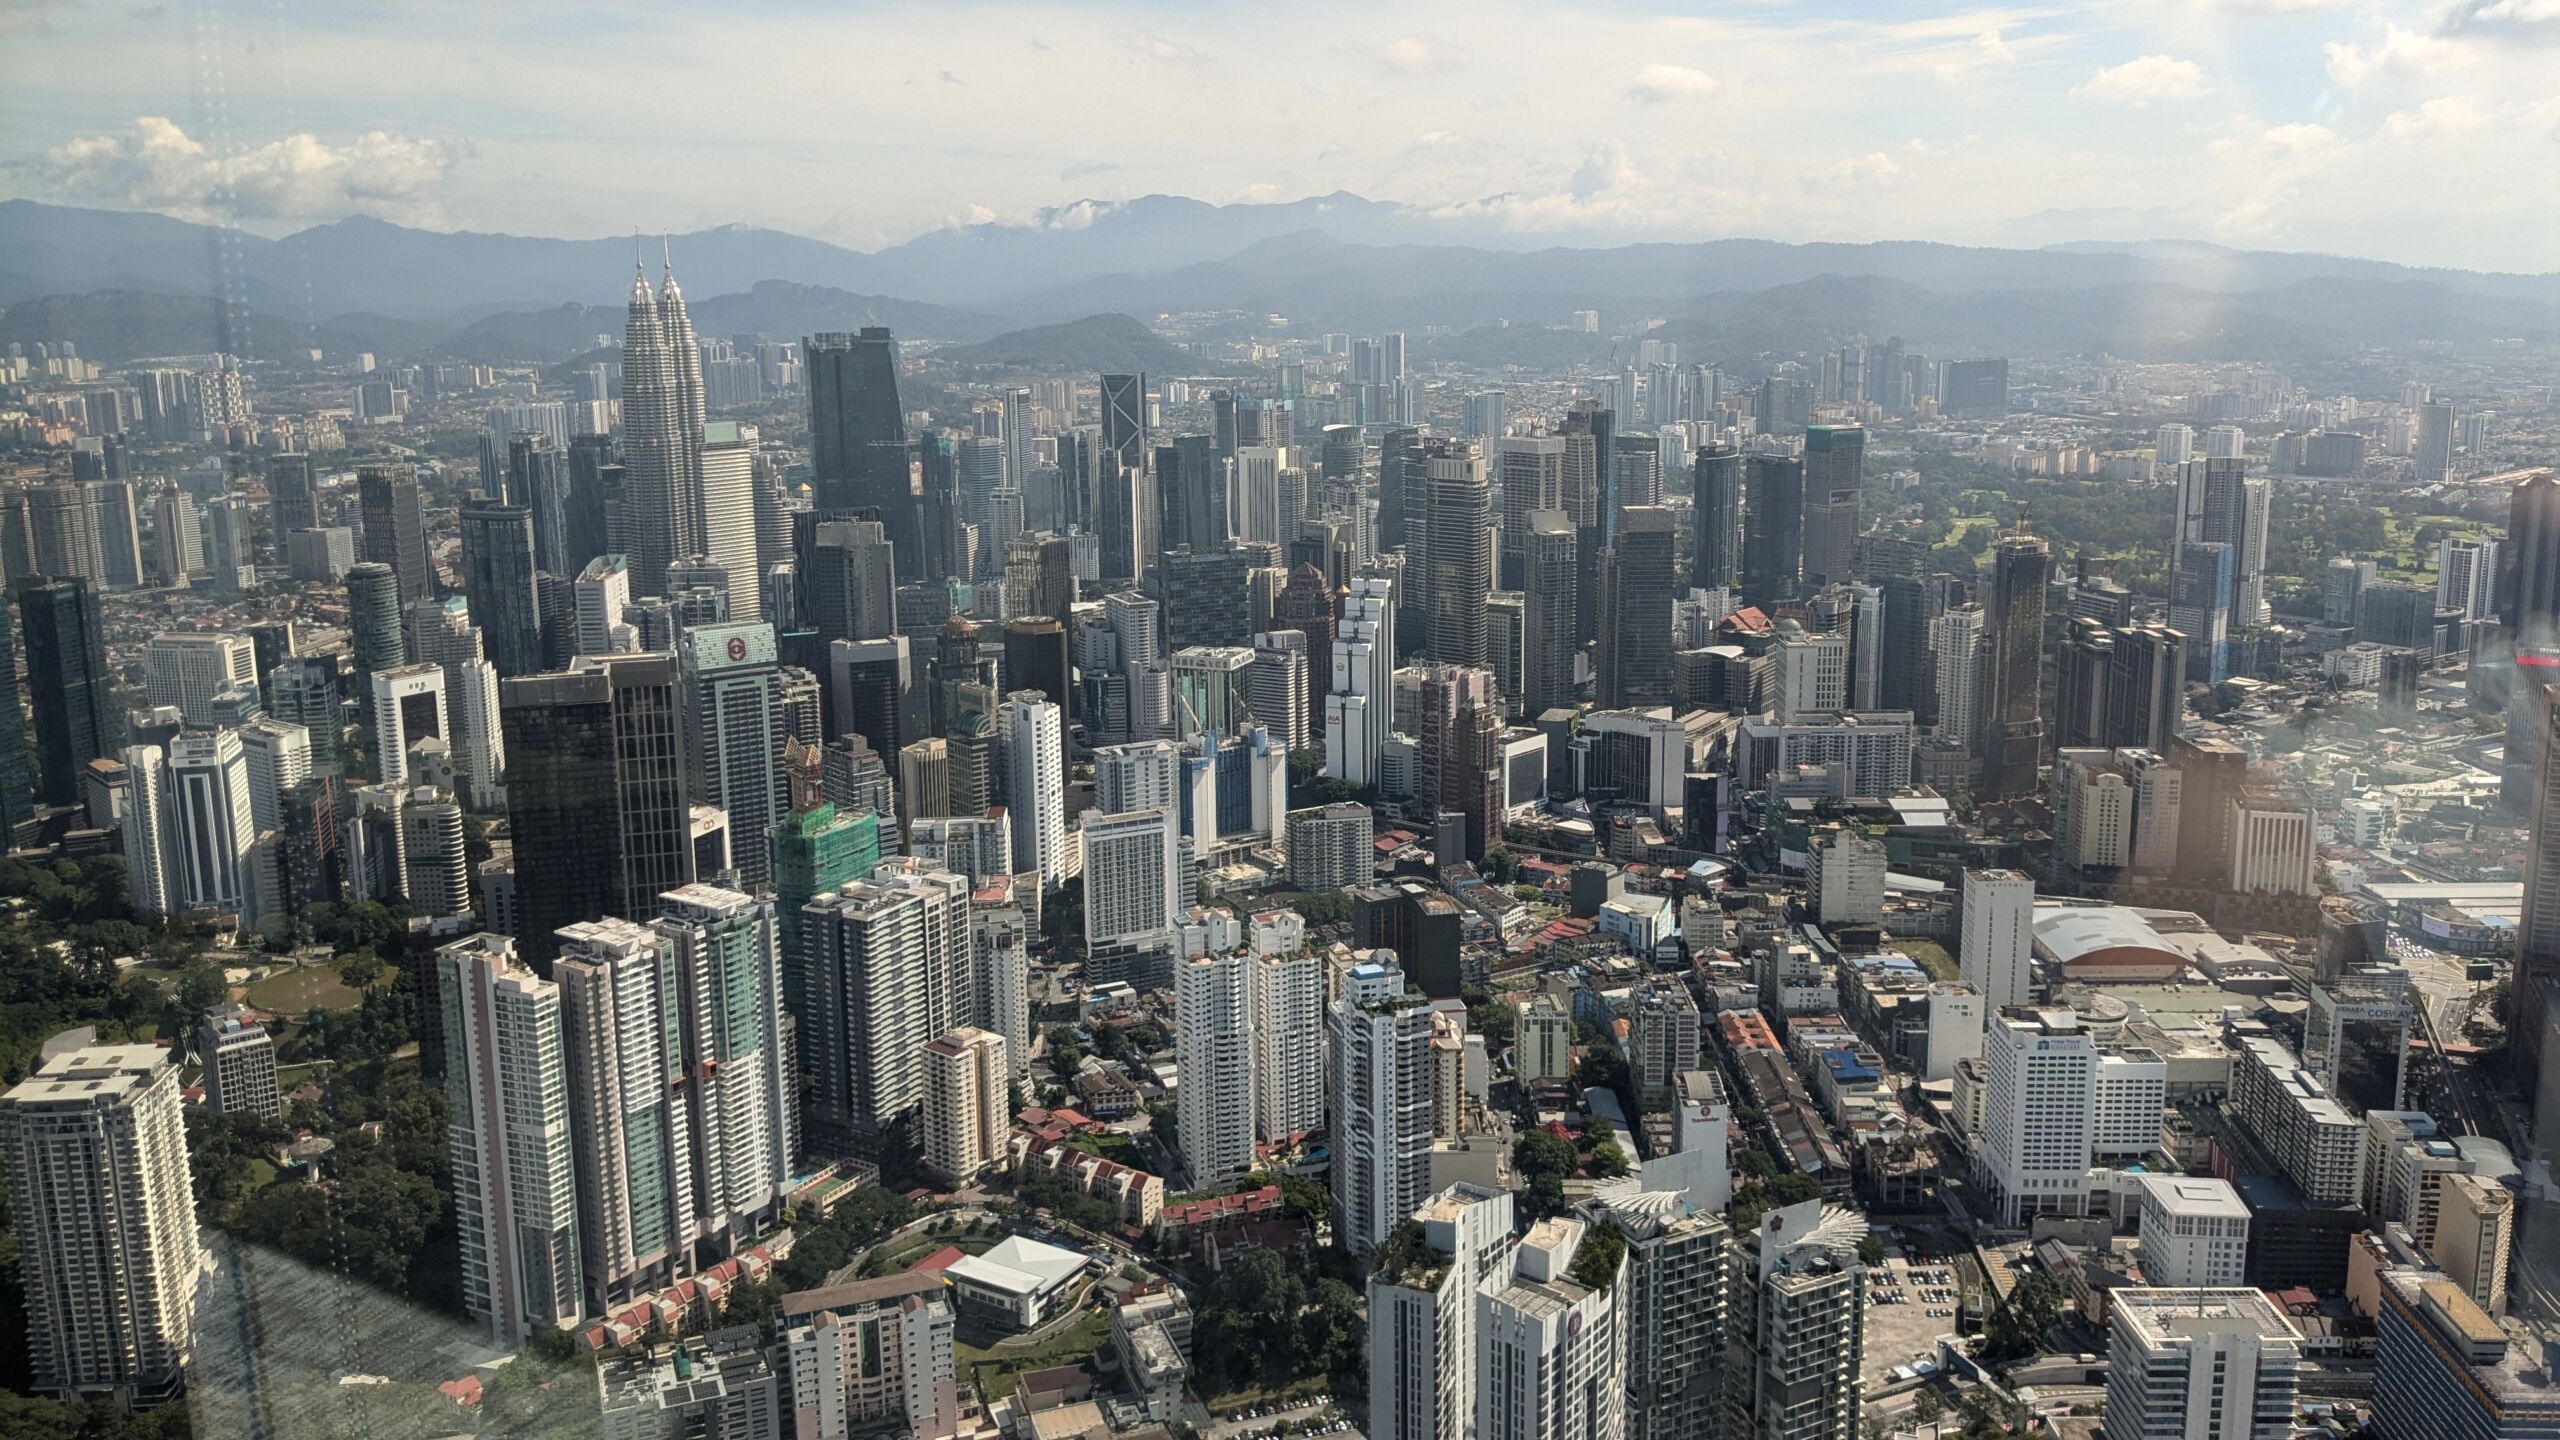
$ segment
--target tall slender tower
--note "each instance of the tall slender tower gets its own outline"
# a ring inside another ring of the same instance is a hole
[[[2019,527],[1995,543],[1992,600],[1988,617],[1982,798],[1993,799],[2023,794],[2035,789],[2042,738],[2040,693],[2045,597],[2053,569],[2050,543],[2026,530],[2023,516]]]
[[[701,549],[698,530],[699,452],[703,414],[698,354],[694,349],[690,324],[669,266],[660,295],[652,296],[643,270],[636,262],[624,343],[623,413],[626,490],[634,517],[632,566],[634,589],[649,596],[661,593],[667,564]]]

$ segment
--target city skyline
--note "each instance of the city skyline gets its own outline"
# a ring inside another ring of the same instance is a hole
[[[293,8],[220,28],[179,24],[160,8],[96,11],[38,1],[11,7],[0,194],[233,223],[265,235],[359,214],[440,229],[574,237],[761,224],[871,251],[958,225],[1079,229],[1134,197],[1162,194],[1256,204],[1347,192],[1401,205],[1448,242],[1523,246],[1751,236],[1794,241],[1917,237],[1980,246],[2178,238],[2483,269],[2548,269],[2534,237],[2560,218],[2560,167],[2513,164],[2516,146],[2547,146],[2560,110],[2540,82],[2560,20],[2537,7],[2484,3],[2358,7],[2280,0],[2139,6],[2085,15],[1986,5],[1878,20],[1845,3],[1751,7],[1715,17],[1422,6],[1376,26],[1113,5],[1065,16],[993,6],[964,28],[925,6],[838,17],[790,6],[613,28],[577,15],[465,6],[382,64],[395,19]],[[1598,83],[1525,98],[1508,81],[1564,51],[1587,57]],[[735,107],[707,77],[735,77],[777,104]],[[875,84],[842,85],[845,56],[875,68]],[[1845,103],[1810,105],[1804,76],[1819,76]],[[2458,207],[2488,223],[2447,228],[2428,217]],[[644,111],[618,102],[628,86],[657,97]],[[2367,205],[2377,187],[2405,203]]]

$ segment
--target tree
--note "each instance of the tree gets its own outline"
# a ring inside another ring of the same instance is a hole
[[[1477,867],[1487,880],[1496,885],[1510,885],[1518,875],[1517,859],[1506,846],[1497,844],[1488,849]]]
[[[2024,1277],[1985,1323],[1985,1358],[1996,1363],[2019,1359],[2034,1354],[2063,1313],[2066,1297],[2061,1285],[2050,1273],[2039,1271]]]
[[[1874,1267],[1883,1265],[1887,1256],[1883,1242],[1877,1237],[1871,1234],[1860,1239],[1858,1250],[1861,1261],[1865,1266]]]
[[[1607,1179],[1626,1175],[1630,1168],[1628,1158],[1614,1139],[1604,1139],[1592,1148],[1587,1164],[1588,1173],[1594,1178]]]

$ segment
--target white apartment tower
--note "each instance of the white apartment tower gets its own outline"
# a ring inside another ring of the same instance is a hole
[[[1258,954],[1245,962],[1256,1114],[1255,1131],[1263,1140],[1277,1142],[1323,1127],[1325,1116],[1325,1017],[1326,968],[1321,954],[1300,948],[1285,954]]]
[[[1253,1046],[1248,1014],[1247,958],[1238,952],[1190,959],[1174,966],[1180,1146],[1192,1189],[1226,1190],[1253,1168],[1255,1125]]]
[[[1055,890],[1081,871],[1066,820],[1063,724],[1059,705],[1033,691],[1018,691],[1004,699],[997,718],[1007,773],[1007,793],[1014,863],[1025,870],[1038,869],[1044,890]]]
[[[693,1154],[679,1018],[683,998],[671,942],[655,929],[610,917],[563,927],[553,972],[560,998],[586,1305],[598,1314],[671,1283],[691,1271],[695,1233]]]
[[[517,963],[512,940],[483,933],[450,943],[438,951],[451,1159],[465,1308],[488,1327],[493,1343],[512,1350],[543,1329],[566,1327],[581,1319],[581,1265],[571,1115],[558,986]]]
[[[1004,1163],[1010,1127],[1010,1066],[1004,1037],[979,1028],[965,1026],[927,1043],[923,1049],[922,1158],[927,1170],[956,1186],[966,1186]]]
[[[33,1386],[68,1400],[100,1398],[130,1409],[162,1403],[178,1394],[191,1345],[195,1289],[201,1257],[177,1068],[157,1046],[89,1044],[54,1056],[0,1097],[0,1164],[5,1164],[21,1268]]]
[[[1432,1032],[1430,1001],[1411,987],[1389,951],[1376,951],[1342,975],[1329,1020],[1332,1060],[1330,1095],[1333,1211],[1337,1237],[1352,1253],[1365,1256],[1385,1239],[1398,1218],[1412,1213],[1427,1193],[1433,1121],[1430,1051]]]
[[[1990,1013],[2031,1003],[2035,997],[2032,920],[2035,897],[2033,880],[2018,872],[2006,870],[1967,870],[1961,887],[1960,978],[1982,996]]]
[[[1354,784],[1375,784],[1387,736],[1393,727],[1395,651],[1394,582],[1384,576],[1366,575],[1353,579],[1342,600],[1341,620],[1333,647],[1331,685],[1326,701],[1326,776]]]
[[[2092,1144],[2091,1117],[2095,1108],[2099,1057],[2095,1041],[2070,1010],[2040,1011],[2017,1009],[1997,1013],[1985,1038],[1986,1081],[1982,1130],[1974,1156],[1977,1179],[1996,1194],[2002,1224],[2021,1225],[2037,1213],[2077,1216],[2087,1213]]]
[[[1370,1386],[1367,1434],[1371,1440],[1463,1440],[1475,1434],[1477,1387],[1476,1341],[1479,1292],[1510,1283],[1513,1234],[1513,1195],[1461,1183],[1437,1193],[1412,1214],[1411,1244],[1381,1250],[1367,1287]]]
[[[1624,1258],[1606,1283],[1593,1285],[1572,1273],[1589,1226],[1583,1220],[1559,1215],[1533,1224],[1514,1252],[1512,1282],[1478,1296],[1476,1433],[1481,1440],[1614,1440],[1624,1434],[1627,1340],[1619,1307]]]
[[[697,882],[664,893],[652,928],[667,939],[675,957],[677,982],[685,1001],[681,1015],[690,1120],[698,1234],[729,1254],[777,1217],[789,1183],[798,1125],[796,1075],[785,1045],[778,933],[771,900]]]

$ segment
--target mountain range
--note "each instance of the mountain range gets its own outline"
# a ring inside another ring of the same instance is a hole
[[[1422,353],[1527,364],[1537,355],[1605,358],[1607,343],[1557,333],[1577,310],[1599,310],[1607,335],[1644,325],[1717,354],[1819,345],[1853,333],[1896,334],[1928,354],[2103,351],[2141,358],[2284,358],[2365,344],[2560,338],[2560,275],[2482,274],[2304,253],[2243,251],[2185,242],[1993,249],[1914,241],[1802,244],[1742,239],[1532,249],[1486,220],[1452,220],[1411,207],[1341,193],[1286,203],[1217,205],[1171,196],[1063,207],[1024,223],[943,229],[870,254],[771,229],[728,225],[665,239],[702,333],[780,335],[880,322],[909,339],[970,348],[972,364],[1063,363],[1062,341],[1124,351],[1137,339],[1115,323],[1036,334],[1067,321],[1194,311],[1283,316],[1299,329],[1433,332]],[[0,337],[87,339],[102,360],[214,344],[211,294],[229,294],[247,314],[251,338],[496,360],[559,360],[617,332],[634,260],[655,271],[660,243],[433,232],[357,217],[270,239],[158,215],[0,201]],[[206,337],[199,346],[149,345],[174,330]]]

